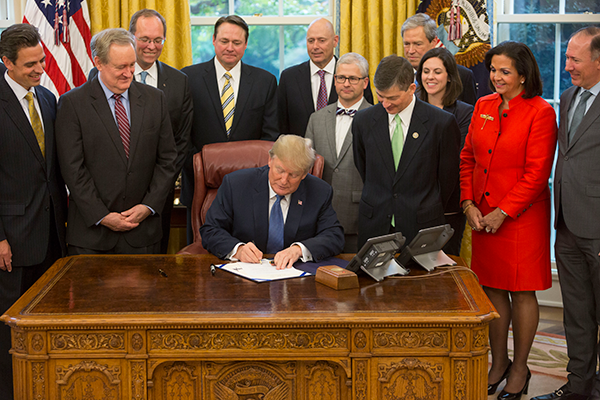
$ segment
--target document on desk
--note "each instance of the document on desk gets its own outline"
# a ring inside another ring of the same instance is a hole
[[[314,275],[311,273],[292,268],[277,270],[275,266],[271,264],[271,260],[263,259],[260,264],[237,262],[219,265],[218,268],[232,273],[255,282],[264,282]]]

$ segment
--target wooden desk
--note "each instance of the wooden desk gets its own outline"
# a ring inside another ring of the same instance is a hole
[[[315,282],[314,277],[256,284],[220,270],[212,277],[208,265],[217,259],[208,256],[78,256],[59,260],[1,319],[11,325],[16,399],[161,399],[262,399],[266,400],[299,399],[460,399],[486,399],[488,336],[488,324],[497,314],[471,273],[458,270],[430,277],[389,279],[379,283],[361,276],[359,289],[336,291]],[[159,267],[169,276],[161,276]]]

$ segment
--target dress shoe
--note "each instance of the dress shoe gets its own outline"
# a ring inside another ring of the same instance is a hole
[[[512,360],[509,360],[509,363],[502,376],[498,382],[491,384],[488,383],[488,395],[492,395],[496,392],[497,388],[502,381],[508,378],[512,364]]]
[[[503,389],[496,399],[500,400],[520,400],[523,394],[527,394],[528,390],[529,383],[531,378],[531,373],[529,369],[529,368],[526,369],[528,370],[526,380],[524,386],[520,392],[515,393],[511,393],[507,392]]]
[[[565,385],[554,392],[549,394],[538,396],[531,399],[532,400],[587,400],[589,396],[574,393],[567,389]]]

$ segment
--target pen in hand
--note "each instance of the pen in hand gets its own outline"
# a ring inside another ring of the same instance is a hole
[[[213,264],[210,265],[211,274],[214,276],[216,271],[216,266]]]

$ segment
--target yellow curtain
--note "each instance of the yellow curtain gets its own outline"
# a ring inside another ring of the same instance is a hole
[[[415,14],[419,0],[407,0],[403,1],[393,0],[340,0],[340,55],[350,52],[355,52],[364,56],[370,64],[369,74],[372,81],[377,66],[383,57],[393,54],[403,56],[403,47],[401,35],[401,27],[405,19]]]
[[[121,27],[128,30],[131,16],[137,11],[144,8],[156,9],[166,20],[167,28],[167,36],[160,60],[173,67],[179,69],[192,64],[190,17],[189,0],[164,1],[160,0],[88,0],[90,14],[92,35],[104,29]]]

